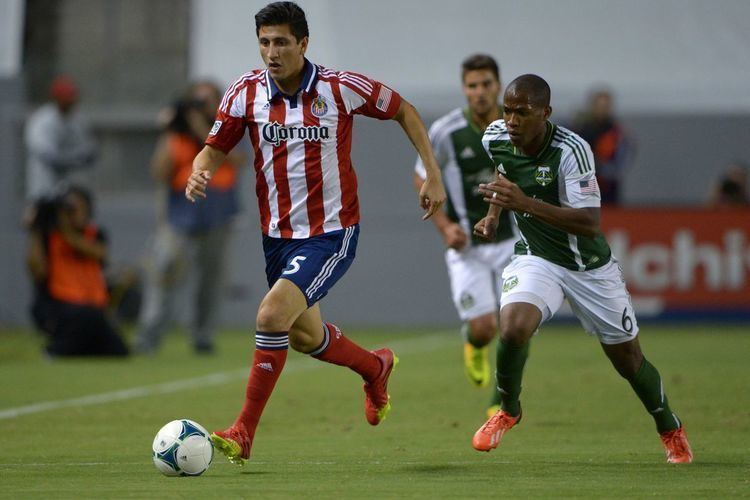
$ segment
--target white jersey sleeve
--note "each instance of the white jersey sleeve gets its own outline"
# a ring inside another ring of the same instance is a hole
[[[576,208],[601,207],[601,197],[595,174],[594,158],[590,147],[587,142],[575,134],[573,139],[565,142],[558,177],[560,191],[562,195],[560,198],[561,206]]]
[[[450,130],[443,126],[440,119],[429,128],[428,134],[436,160],[442,170],[450,158]],[[417,156],[415,167],[415,173],[423,179],[426,179],[426,170],[421,157]]]
[[[506,125],[503,119],[492,122],[486,129],[482,138],[482,144],[485,151],[492,161],[492,155],[490,151],[490,143],[494,141],[505,140],[506,142],[509,138]],[[501,170],[500,173],[504,174],[505,170]],[[499,169],[503,168],[501,163]]]

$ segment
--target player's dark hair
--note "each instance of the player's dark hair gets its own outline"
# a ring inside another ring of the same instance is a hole
[[[298,43],[305,37],[309,37],[309,31],[307,22],[304,11],[294,2],[284,1],[270,3],[259,11],[255,16],[256,30],[257,37],[262,26],[270,26],[289,25],[291,31]]]
[[[539,107],[549,107],[551,99],[551,92],[550,87],[546,81],[537,75],[531,74],[525,74],[518,77],[511,82],[506,89],[506,93],[523,93],[529,96],[532,104]]]
[[[467,72],[479,70],[490,70],[498,81],[500,80],[499,71],[499,65],[493,57],[485,54],[475,54],[466,58],[462,63],[462,80],[463,80]]]

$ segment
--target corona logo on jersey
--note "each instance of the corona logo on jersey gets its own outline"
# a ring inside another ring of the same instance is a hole
[[[263,125],[262,130],[262,136],[264,140],[278,147],[283,142],[295,139],[305,141],[318,142],[324,139],[329,139],[329,126],[285,126],[274,121]]]
[[[328,110],[328,106],[324,97],[322,96],[317,96],[311,104],[311,111],[313,115],[317,117],[321,117],[326,114]]]
[[[544,186],[552,182],[553,177],[551,172],[551,168],[548,166],[541,165],[537,167],[535,177],[536,182],[541,185]]]

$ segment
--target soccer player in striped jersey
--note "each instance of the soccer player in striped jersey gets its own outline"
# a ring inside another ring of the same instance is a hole
[[[462,64],[462,86],[468,107],[455,109],[439,119],[431,126],[429,134],[435,154],[442,171],[448,197],[445,211],[436,212],[432,219],[447,248],[445,258],[449,276],[453,302],[463,323],[461,331],[464,338],[464,358],[465,372],[471,383],[478,387],[486,387],[490,382],[489,344],[496,335],[500,292],[498,285],[503,268],[510,262],[516,237],[515,228],[508,211],[503,212],[494,238],[490,241],[471,234],[474,227],[486,214],[486,205],[477,189],[478,184],[490,182],[495,179],[494,166],[483,148],[482,137],[487,125],[503,116],[498,102],[501,86],[498,64],[490,55],[476,54],[465,59]],[[421,189],[427,173],[420,158],[416,160],[414,180],[417,190]],[[493,388],[493,396],[489,411],[490,415],[495,413],[500,404],[497,390]]]
[[[231,427],[211,435],[216,447],[234,463],[243,464],[249,457],[257,424],[285,363],[288,346],[328,363],[349,367],[364,379],[366,421],[378,426],[391,408],[386,384],[397,359],[389,348],[367,351],[344,336],[337,326],[322,321],[319,302],[353,262],[359,233],[359,206],[357,196],[357,183],[350,157],[352,124],[355,114],[398,121],[425,163],[427,177],[418,197],[427,219],[440,209],[446,195],[425,128],[415,108],[384,84],[357,73],[337,71],[313,64],[305,58],[309,33],[304,11],[292,2],[272,2],[254,16],[260,52],[267,69],[245,73],[227,90],[203,150],[196,157],[185,195],[193,201],[205,196],[206,183],[225,157],[247,131],[252,144],[269,292],[262,300],[256,318],[256,347],[242,410]]]
[[[539,326],[553,316],[565,297],[586,331],[597,336],[604,351],[620,375],[627,380],[654,420],[670,463],[688,463],[692,461],[692,452],[682,423],[670,409],[659,372],[644,356],[639,345],[637,323],[622,272],[600,230],[600,195],[596,182],[593,156],[589,145],[575,133],[550,122],[550,89],[546,81],[535,75],[522,75],[509,84],[504,96],[504,120],[495,121],[485,131],[483,142],[497,170],[497,180],[479,187],[490,207],[487,214],[475,227],[475,234],[491,239],[496,231],[498,215],[502,209],[512,211],[519,227],[521,239],[516,244],[516,255],[503,273],[500,320],[501,337],[496,374],[502,402],[501,407],[474,435],[473,446],[480,451],[489,451],[497,446],[504,433],[521,420],[520,392],[523,369],[528,355],[530,339]]]

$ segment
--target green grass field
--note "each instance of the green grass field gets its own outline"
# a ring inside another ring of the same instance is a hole
[[[37,338],[21,332],[0,332],[0,498],[335,498],[614,497],[723,498],[750,495],[750,331],[736,327],[645,327],[640,338],[646,355],[661,370],[672,407],[684,419],[696,458],[692,465],[667,465],[653,424],[627,383],[616,375],[595,341],[574,327],[548,326],[533,342],[523,390],[524,421],[506,435],[499,449],[485,455],[473,450],[469,441],[483,421],[488,392],[471,388],[462,373],[460,341],[454,331],[351,331],[350,335],[367,348],[390,344],[402,360],[390,383],[393,409],[386,421],[374,429],[364,421],[361,382],[354,373],[292,353],[260,426],[249,465],[238,469],[219,455],[201,478],[169,478],[161,476],[151,463],[150,447],[154,434],[165,422],[186,416],[213,430],[231,424],[242,402],[252,339],[248,333],[226,332],[220,337],[219,354],[211,358],[190,355],[184,337],[172,334],[160,356],[122,361],[84,360],[49,362],[42,359]]]

